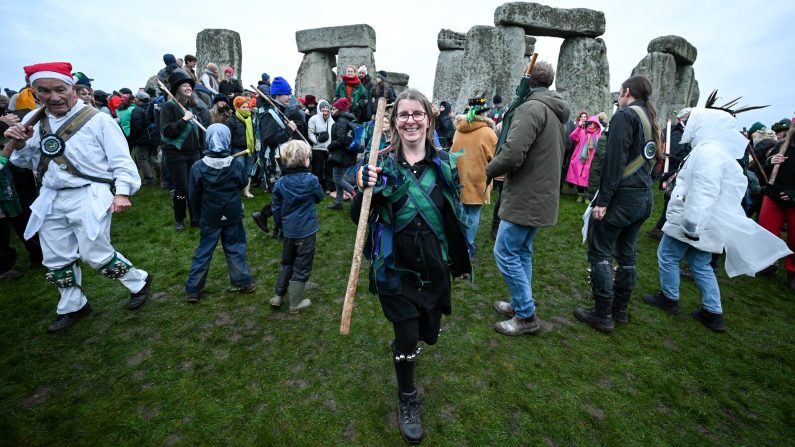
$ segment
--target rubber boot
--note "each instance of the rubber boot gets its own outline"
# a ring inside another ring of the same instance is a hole
[[[596,307],[588,309],[576,308],[573,313],[577,319],[586,323],[598,331],[605,333],[611,333],[614,329],[614,324],[612,316],[612,298],[594,297]]]
[[[629,322],[628,305],[631,296],[631,292],[615,289],[614,290],[614,295],[612,305],[612,316],[615,323],[622,324],[626,324]]]
[[[289,281],[288,294],[290,306],[289,313],[294,314],[298,313],[301,310],[307,308],[311,305],[311,300],[303,298],[303,294],[306,283],[297,281]]]
[[[284,297],[277,294],[275,294],[269,301],[270,306],[275,307],[280,307],[282,303]]]
[[[398,422],[401,435],[405,441],[411,444],[418,444],[422,441],[424,434],[421,422],[420,408],[421,403],[417,398],[417,391],[416,389],[411,393],[403,393],[399,391],[398,410]]]
[[[247,198],[252,198],[255,196],[254,195],[250,193],[251,181],[251,179],[249,179],[247,184],[246,185],[243,190],[243,195]]]

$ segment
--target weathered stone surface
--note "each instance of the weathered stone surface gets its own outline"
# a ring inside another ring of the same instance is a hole
[[[439,31],[437,38],[437,46],[440,51],[464,49],[466,42],[466,34],[457,32],[447,29],[443,29]]]
[[[296,96],[303,96],[310,93],[320,99],[332,100],[335,87],[335,76],[332,70],[335,63],[335,55],[323,52],[308,52],[304,56],[298,71],[295,83],[295,92]]]
[[[568,101],[572,116],[576,116],[579,111],[584,110],[590,115],[594,115],[600,112],[604,112],[611,116],[613,110],[609,85],[609,67],[605,44],[602,39],[596,39],[585,37],[566,38],[560,48],[556,77],[556,90]]]
[[[368,72],[373,79],[376,72],[373,52],[371,48],[367,47],[347,47],[345,48],[340,48],[337,55],[337,72],[338,78],[345,73],[346,66],[350,64],[357,68],[363,65],[367,66]]]
[[[376,34],[374,29],[370,26],[366,24],[351,25],[332,27],[328,27],[296,31],[296,43],[299,51],[304,53],[316,51],[323,51],[333,53],[344,47],[363,47],[368,48],[372,51],[376,51]]]
[[[500,94],[507,103],[513,95],[519,79],[523,74],[525,49],[525,31],[519,27],[506,27],[474,26],[467,34],[467,42],[462,61],[461,70],[463,76],[457,96],[450,97],[454,112],[462,112],[466,106],[467,100],[477,93],[483,94],[489,99],[496,94]]]
[[[672,95],[670,109],[672,113],[676,113],[680,110],[686,107],[696,107],[700,93],[697,80],[695,78],[694,69],[692,65],[679,65],[676,67],[675,80],[675,89]]]
[[[697,57],[697,49],[685,39],[679,36],[671,35],[654,38],[648,45],[648,53],[657,52],[670,54],[675,57],[677,65],[692,65],[695,61]]]
[[[536,42],[536,38],[532,36],[525,36],[525,56],[531,56],[534,52],[534,47]]]
[[[433,101],[456,101],[463,77],[462,64],[465,51],[463,50],[448,50],[440,52],[437,61],[433,92]]]
[[[225,67],[230,66],[234,69],[237,76],[242,78],[242,48],[240,36],[236,31],[224,29],[205,29],[198,33],[196,40],[197,55],[198,63],[196,69],[197,76],[201,76],[207,63],[215,63],[219,69],[219,74],[222,74]]]
[[[407,74],[403,73],[386,71],[387,77],[387,82],[391,84],[396,95],[398,95],[409,88],[408,84],[410,76]]]
[[[675,91],[676,71],[677,69],[674,56],[665,53],[655,52],[647,54],[632,71],[632,75],[642,74],[648,77],[652,84],[652,93],[651,100],[657,112],[658,120],[661,125],[664,125],[666,117],[668,117],[672,110],[672,98]]]
[[[604,34],[606,25],[604,12],[582,8],[567,9],[563,8],[555,8],[536,3],[526,2],[510,2],[497,7],[494,14],[494,25],[519,26],[524,28],[527,34],[539,36],[562,37],[562,38],[582,36],[591,37],[596,37]]]

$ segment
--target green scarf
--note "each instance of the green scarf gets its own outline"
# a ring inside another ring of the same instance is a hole
[[[255,146],[254,134],[251,116],[251,112],[248,110],[242,110],[238,109],[235,113],[236,117],[242,121],[245,125],[246,129],[246,148],[249,155],[253,154]]]

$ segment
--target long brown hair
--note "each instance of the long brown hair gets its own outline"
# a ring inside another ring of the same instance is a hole
[[[659,156],[662,148],[661,139],[661,130],[657,118],[657,113],[650,99],[653,92],[651,83],[648,78],[642,75],[635,75],[624,81],[621,86],[624,89],[628,89],[631,95],[636,99],[643,100],[648,113],[652,128],[653,139]]]
[[[396,99],[392,108],[392,112],[390,118],[390,126],[392,130],[391,135],[391,145],[393,149],[397,151],[402,150],[402,145],[397,128],[397,112],[399,107],[399,103],[404,100],[414,100],[419,101],[426,115],[428,126],[426,132],[426,146],[435,147],[433,136],[435,127],[435,119],[432,108],[432,104],[424,94],[415,89],[409,89],[402,92]]]

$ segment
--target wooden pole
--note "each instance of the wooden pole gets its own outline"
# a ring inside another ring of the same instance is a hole
[[[33,126],[39,122],[44,116],[45,107],[43,106],[26,114],[21,122],[26,127]],[[19,140],[13,139],[9,139],[3,148],[0,152],[0,156],[6,157],[9,158],[16,148],[16,146],[19,142]],[[0,165],[0,171],[6,166],[4,165]]]
[[[529,77],[532,73],[538,56],[538,53],[534,53],[532,54],[530,62],[529,62],[525,73],[525,77]]]
[[[170,91],[162,82],[163,81],[157,80],[158,84],[162,90],[168,94],[169,98],[174,100],[183,112],[183,114],[187,112],[187,109],[174,97]],[[197,120],[195,116],[191,120],[201,129],[206,132],[206,128]]]
[[[362,254],[366,235],[372,197],[373,191],[373,187],[364,188],[357,230],[353,255],[351,268],[349,276],[341,319],[340,330],[340,335],[348,335],[350,328],[350,322],[362,259]],[[386,99],[382,97],[378,101],[377,111],[375,121],[375,127],[370,149],[368,164],[374,166],[377,164],[377,160],[382,132],[383,121],[386,105]]]
[[[255,90],[255,92],[272,106],[286,122],[291,120],[284,115],[284,114],[271,99],[260,90],[253,85],[250,86]],[[297,131],[292,132],[297,133],[302,140],[311,146],[311,145],[301,133]]]
[[[769,181],[766,179],[766,184],[770,185],[774,184],[781,166],[781,162],[773,167]],[[787,138],[781,143],[781,147],[775,155],[784,155],[789,145],[788,143],[791,138]],[[764,173],[764,166],[760,165],[758,161],[755,157],[755,161],[759,167],[760,171]],[[751,150],[751,154],[754,154],[753,150]]]

